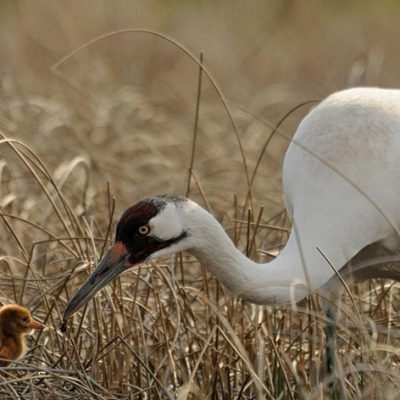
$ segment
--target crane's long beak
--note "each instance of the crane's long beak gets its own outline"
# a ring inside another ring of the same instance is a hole
[[[89,277],[70,301],[64,312],[63,319],[65,321],[75,313],[83,306],[101,289],[122,272],[129,266],[128,259],[129,253],[125,246],[120,242],[116,242],[113,246],[101,260],[98,265]]]

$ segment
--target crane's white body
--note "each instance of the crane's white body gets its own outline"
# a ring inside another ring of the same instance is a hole
[[[280,258],[299,258],[299,246],[304,255],[304,264],[294,266],[291,275],[301,277],[301,270],[307,269],[310,286],[318,289],[334,275],[334,271],[317,248],[317,246],[338,270],[363,248],[372,243],[385,239],[398,238],[400,222],[400,90],[357,88],[335,93],[319,104],[301,123],[286,154],[283,169],[283,179],[285,202],[294,224],[289,241]],[[391,240],[390,244],[396,244],[396,240]]]
[[[329,262],[338,270],[363,248],[372,243],[397,236],[400,224],[400,90],[392,90],[369,88],[355,88],[336,93],[330,96],[313,109],[301,122],[286,153],[283,168],[283,187],[285,204],[294,224],[287,245],[275,260],[266,264],[258,264],[245,257],[233,244],[213,216],[190,200],[182,204],[169,204],[156,217],[149,221],[152,236],[166,238],[171,233],[188,232],[187,238],[170,247],[154,253],[151,258],[181,250],[188,250],[226,286],[238,295],[252,302],[263,304],[297,301],[306,296],[310,290],[321,288],[335,273]],[[171,229],[168,234],[165,229],[168,225]]]

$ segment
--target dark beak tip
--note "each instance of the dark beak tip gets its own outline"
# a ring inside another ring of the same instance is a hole
[[[66,319],[63,319],[62,323],[60,324],[60,328],[59,328],[62,333],[66,333],[68,324]]]

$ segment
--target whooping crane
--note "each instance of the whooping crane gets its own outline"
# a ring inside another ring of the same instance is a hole
[[[300,124],[285,156],[283,167],[283,184],[285,205],[293,222],[293,227],[287,244],[278,257],[267,264],[258,264],[244,256],[234,245],[215,218],[200,206],[186,198],[165,195],[146,198],[126,210],[118,222],[114,245],[104,257],[87,281],[69,303],[64,315],[67,319],[117,275],[134,265],[180,251],[189,251],[224,285],[240,297],[258,304],[281,304],[301,300],[312,289],[320,288],[334,276],[334,269],[328,264],[327,258],[338,271],[363,248],[380,240],[386,247],[395,248],[400,230],[400,90],[369,88],[355,88],[332,94],[309,113]],[[369,278],[380,276],[380,270],[371,270],[364,272]],[[399,279],[399,271],[393,271],[393,279]],[[383,275],[390,278],[390,270]]]
[[[225,286],[243,299],[259,304],[285,304],[301,300],[312,290],[328,286],[332,290],[336,270],[344,272],[344,267],[361,249],[378,241],[391,250],[397,249],[400,230],[400,90],[369,88],[355,88],[332,94],[312,110],[301,122],[286,153],[283,166],[283,183],[284,201],[293,225],[287,244],[279,255],[269,263],[259,264],[247,258],[237,249],[216,219],[196,203],[186,198],[166,195],[145,198],[127,209],[118,222],[114,244],[87,280],[70,301],[64,313],[64,322],[117,275],[137,264],[176,252],[189,251]],[[370,263],[355,271],[356,279],[382,277],[400,280],[400,268],[389,268],[384,264]]]

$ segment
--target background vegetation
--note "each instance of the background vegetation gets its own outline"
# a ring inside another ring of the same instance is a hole
[[[186,194],[213,212],[238,244],[255,259],[265,261],[276,255],[286,240],[289,226],[281,199],[280,172],[285,149],[299,122],[312,106],[308,103],[294,111],[271,137],[274,127],[292,108],[310,100],[320,100],[333,91],[356,85],[399,87],[398,59],[400,52],[400,4],[396,1],[271,0],[267,1],[101,1],[1,0],[0,5],[0,176],[0,295],[3,303],[16,302],[26,305],[50,328],[32,339],[32,350],[25,359],[4,370],[0,378],[0,398],[153,399],[326,399],[329,382],[335,380],[346,398],[398,399],[400,383],[397,357],[399,290],[393,282],[377,281],[351,287],[356,307],[344,296],[339,331],[339,378],[320,373],[324,362],[324,317],[311,301],[301,303],[296,310],[255,307],[232,296],[187,255],[132,269],[97,296],[84,312],[75,317],[66,336],[58,330],[63,309],[78,285],[83,281],[112,239],[115,219],[128,206],[146,195],[163,193]],[[125,32],[101,39],[59,63],[65,56],[93,38],[126,28],[144,29],[165,35],[174,42],[148,32]],[[204,67],[214,81],[202,72],[200,93],[198,60],[202,52]]]

